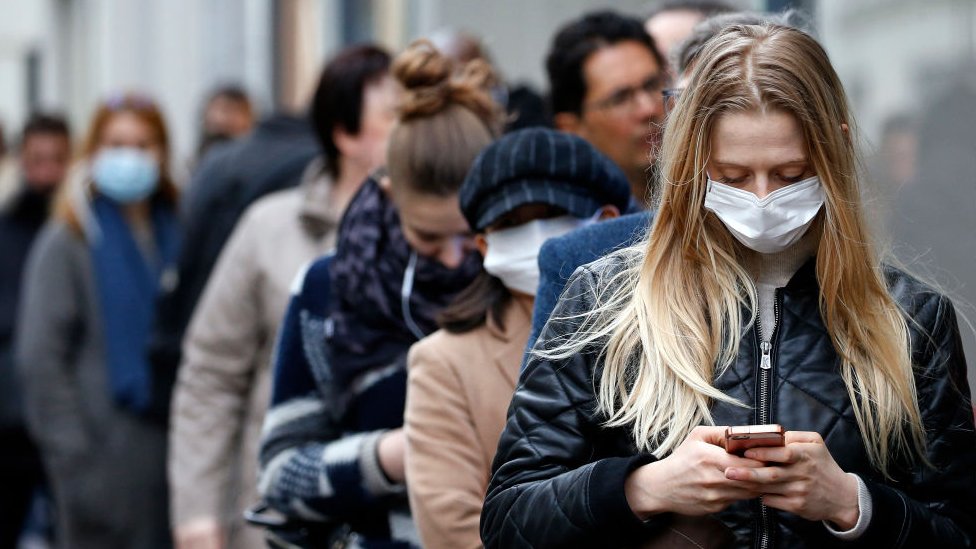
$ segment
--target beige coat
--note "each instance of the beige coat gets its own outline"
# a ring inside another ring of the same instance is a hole
[[[203,519],[215,519],[228,528],[228,548],[265,548],[260,531],[243,526],[242,511],[257,502],[256,479],[260,431],[270,398],[270,356],[278,327],[287,308],[292,281],[302,266],[334,247],[339,213],[328,200],[332,180],[320,173],[306,178],[298,188],[277,192],[256,202],[244,214],[224,248],[197,307],[184,341],[182,362],[172,404],[169,467],[172,520],[175,527]]]
[[[489,479],[491,465],[506,418],[507,410],[515,388],[530,329],[531,302],[512,301],[503,315],[504,330],[491,320],[482,327],[463,334],[452,334],[442,330],[412,346],[408,360],[409,377],[405,422],[407,441],[406,472],[411,508],[425,549],[461,549],[481,547],[479,528],[480,515]]]

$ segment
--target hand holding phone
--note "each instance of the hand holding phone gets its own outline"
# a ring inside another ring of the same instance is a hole
[[[750,448],[784,446],[785,440],[785,432],[782,426],[778,424],[763,425],[731,426],[726,429],[724,446],[727,452],[731,454],[741,455]]]

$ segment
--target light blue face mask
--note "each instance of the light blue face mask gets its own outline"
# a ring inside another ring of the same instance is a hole
[[[147,198],[157,189],[159,178],[159,165],[151,155],[137,148],[117,147],[104,149],[97,154],[92,166],[92,174],[97,190],[109,199],[122,204],[137,202]]]

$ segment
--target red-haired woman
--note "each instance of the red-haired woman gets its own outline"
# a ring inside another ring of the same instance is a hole
[[[59,545],[74,548],[152,548],[169,546],[165,486],[165,428],[146,419],[151,399],[149,368],[144,351],[153,315],[153,304],[160,282],[175,256],[177,243],[176,190],[168,171],[169,143],[163,117],[153,101],[128,94],[105,101],[95,113],[83,150],[83,161],[57,202],[53,218],[39,237],[28,263],[16,354],[25,386],[25,402],[29,426],[40,448],[52,485],[59,514]]]

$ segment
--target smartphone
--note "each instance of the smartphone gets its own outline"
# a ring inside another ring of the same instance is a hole
[[[741,454],[750,448],[783,446],[785,441],[785,432],[782,426],[778,424],[764,425],[735,426],[726,428],[725,447],[728,453]]]

